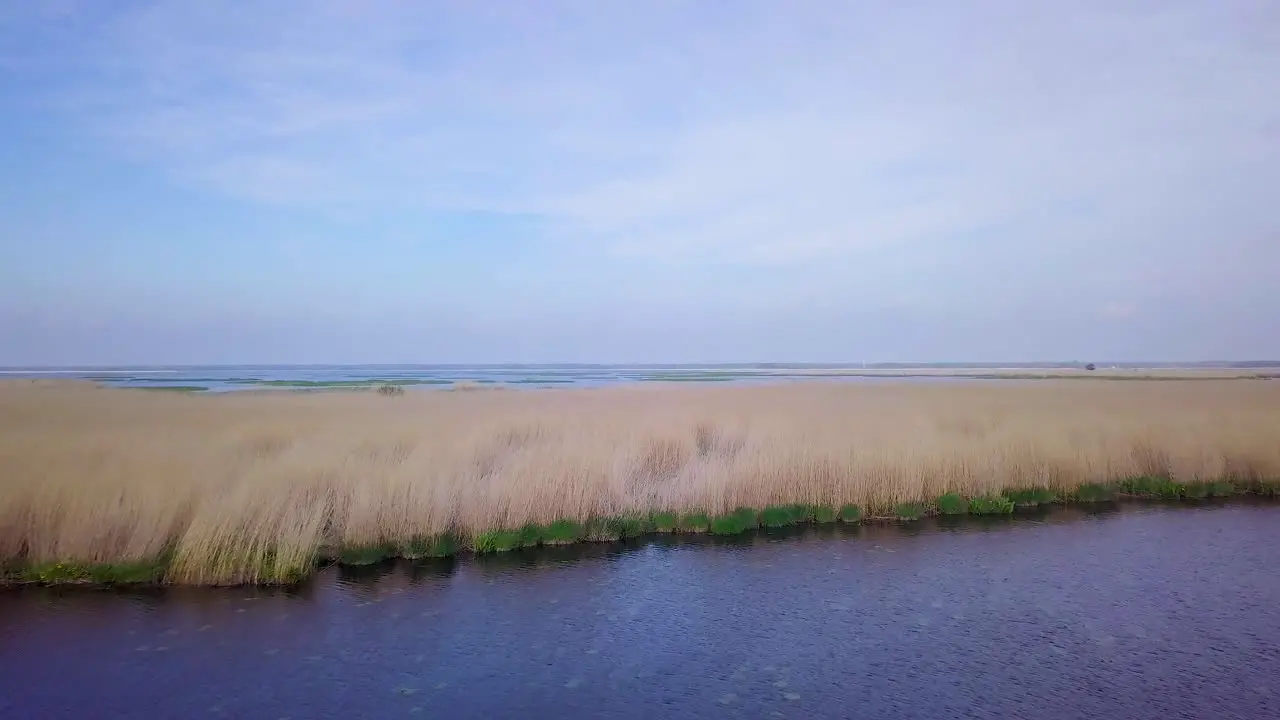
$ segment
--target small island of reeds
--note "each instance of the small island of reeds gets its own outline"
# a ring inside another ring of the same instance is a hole
[[[928,515],[1005,515],[1049,504],[1144,498],[1197,502],[1239,494],[1276,495],[1280,485],[1280,383],[1266,380],[1139,383],[1047,380],[1035,383],[797,383],[750,387],[720,384],[497,392],[188,393],[109,389],[73,382],[0,382],[0,583],[199,584],[296,583],[324,562],[358,564],[591,541],[623,541],[652,533],[734,533],[806,523],[910,522]]]

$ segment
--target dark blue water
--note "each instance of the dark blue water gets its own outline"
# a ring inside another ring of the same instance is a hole
[[[421,565],[395,564],[355,574],[329,569],[298,592],[187,589],[141,594],[29,590],[0,593],[0,717],[277,718],[345,717],[820,718],[1276,718],[1280,709],[1280,507],[1239,505],[1086,514],[1064,511],[1042,518],[949,526],[830,528],[721,541],[704,538],[632,545],[604,545]]]

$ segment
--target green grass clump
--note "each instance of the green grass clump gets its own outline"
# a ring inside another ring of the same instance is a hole
[[[806,523],[813,522],[815,518],[816,506],[804,504],[794,504],[790,506],[793,521],[796,523]]]
[[[741,533],[759,527],[759,519],[756,510],[749,508],[739,508],[733,512],[712,518],[710,530],[714,535],[732,535]]]
[[[659,512],[653,514],[651,518],[651,523],[655,531],[661,533],[670,533],[676,531],[677,527],[677,517],[675,513],[667,512]]]
[[[652,520],[648,515],[638,514],[629,514],[608,519],[606,522],[620,539],[630,539],[655,531],[655,526]]]
[[[1113,492],[1110,486],[1099,484],[1084,484],[1077,489],[1074,495],[1075,501],[1086,503],[1111,501],[1113,497]]]
[[[406,559],[415,559],[431,557],[435,558],[452,556],[458,552],[459,544],[456,537],[448,533],[436,535],[419,535],[412,538],[401,547],[399,554]]]
[[[617,541],[621,538],[617,531],[616,526],[610,523],[608,519],[596,518],[588,521],[585,527],[585,538],[592,541],[602,542]]]
[[[829,506],[823,505],[813,507],[813,521],[820,524],[834,523],[837,518],[837,513],[835,509]]]
[[[1211,490],[1208,483],[1197,482],[1186,484],[1183,489],[1183,496],[1189,499],[1202,499],[1210,496]]]
[[[970,501],[970,512],[976,515],[985,515],[1008,514],[1013,512],[1015,505],[1011,499],[1002,495],[997,495],[993,496],[986,496],[975,498]]]
[[[341,565],[361,566],[375,564],[395,555],[395,549],[385,544],[370,544],[366,545],[352,545],[343,547],[339,552],[338,560]]]
[[[919,503],[900,503],[894,509],[894,516],[900,520],[909,521],[919,520],[924,515],[924,507]]]
[[[504,552],[514,550],[521,546],[521,533],[516,531],[496,530],[478,534],[474,540],[474,551],[479,553]]]
[[[855,523],[860,522],[863,516],[862,508],[854,504],[846,504],[841,506],[838,514],[840,521],[848,523]]]
[[[1025,488],[1006,491],[1004,496],[1013,502],[1015,506],[1024,508],[1053,503],[1058,499],[1054,492],[1047,488],[1038,487],[1036,488]]]
[[[679,532],[701,533],[709,531],[711,526],[711,518],[705,513],[697,512],[683,514],[679,517],[677,527]]]
[[[529,523],[522,527],[519,532],[521,547],[534,547],[543,543],[546,530],[541,526],[533,523]]]
[[[653,532],[655,527],[649,515],[631,514],[626,515],[597,519],[588,523],[586,534],[589,539],[599,541],[623,540],[638,537],[649,532]]]
[[[544,544],[553,545],[571,544],[583,539],[586,534],[586,530],[581,524],[565,519],[553,521],[545,530],[542,540]]]
[[[1170,478],[1150,476],[1142,476],[1121,481],[1118,485],[1119,489],[1124,493],[1141,497],[1175,499],[1183,496],[1186,490],[1186,486],[1175,482]]]
[[[1210,497],[1228,497],[1237,493],[1237,489],[1233,483],[1229,481],[1220,480],[1208,483]]]
[[[945,515],[963,515],[969,512],[970,506],[969,501],[964,498],[957,493],[948,493],[938,498],[937,504],[940,512]]]
[[[760,522],[764,527],[773,528],[782,527],[795,524],[797,520],[794,506],[767,506],[761,513],[760,518]]]
[[[78,564],[66,562],[48,562],[33,564],[23,568],[19,576],[20,580],[27,582],[35,582],[45,584],[59,584],[91,582],[87,567]]]
[[[113,563],[92,565],[88,567],[88,574],[94,582],[105,584],[153,584],[161,582],[164,578],[168,563],[167,557],[149,561],[141,561],[130,563]]]
[[[74,584],[124,585],[133,584],[156,584],[163,581],[167,566],[167,557],[158,559],[121,563],[83,564],[61,561],[30,564],[14,563],[7,568],[6,578],[22,582],[51,585]]]
[[[725,514],[712,519],[710,529],[711,533],[718,535],[729,535],[738,534],[746,531],[747,527],[740,523],[739,519],[732,514]]]

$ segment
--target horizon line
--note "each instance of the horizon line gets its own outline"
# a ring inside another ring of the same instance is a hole
[[[661,367],[761,367],[792,368],[813,366],[847,368],[869,368],[946,366],[962,368],[1019,368],[1053,366],[1062,367],[1093,365],[1098,366],[1166,366],[1170,367],[1227,365],[1280,366],[1280,359],[1251,359],[1235,360],[1216,359],[1186,361],[1164,360],[1105,360],[937,361],[888,360],[884,361],[727,361],[661,362],[582,362],[562,361],[540,362],[409,362],[339,363],[311,362],[304,363],[274,362],[122,364],[56,364],[0,365],[0,373],[9,374],[25,372],[67,372],[90,371],[101,372],[143,370],[162,371],[189,368],[240,367],[414,367],[437,368],[588,367]]]

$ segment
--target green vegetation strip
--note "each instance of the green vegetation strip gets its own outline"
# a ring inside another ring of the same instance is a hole
[[[11,560],[0,567],[0,584],[83,585],[133,585],[158,584],[163,581],[171,556],[167,554],[158,558],[134,562],[83,564],[68,562],[53,562],[29,563],[19,560]]]
[[[939,512],[944,515],[962,515],[967,514],[970,510],[970,501],[957,493],[948,493],[940,497],[937,502]]]
[[[370,566],[396,557],[408,559],[447,558],[468,550],[480,554],[499,553],[540,546],[563,545],[587,541],[621,541],[656,533],[681,533],[731,536],[763,528],[777,528],[814,523],[859,523],[869,518],[862,507],[851,503],[838,507],[809,504],[783,504],[757,508],[743,507],[716,516],[702,511],[637,513],[579,521],[561,518],[546,525],[527,524],[518,529],[496,529],[467,538],[455,533],[420,535],[399,543],[379,542],[346,544],[330,559],[347,566]],[[1089,504],[1123,498],[1150,500],[1197,500],[1247,495],[1280,499],[1280,480],[1177,482],[1167,477],[1143,476],[1109,484],[1086,484],[1069,493],[1059,494],[1043,487],[1010,488],[998,494],[966,496],[951,491],[932,502],[904,502],[876,513],[872,519],[908,522],[932,515],[1010,515],[1021,509],[1051,504]],[[0,563],[0,586],[27,584],[56,585],[165,585],[172,556],[171,551],[146,562],[89,564],[67,561],[31,563],[17,557]],[[303,581],[315,566],[278,567],[271,553],[264,555],[258,577],[266,579],[264,584],[291,584]]]
[[[771,505],[763,509],[759,515],[759,525],[768,528],[775,528],[801,524],[814,523],[822,524],[835,522],[839,514],[835,508],[822,505],[791,504],[787,505]],[[861,515],[860,508],[850,505],[844,507],[855,509],[850,514],[860,519]]]

